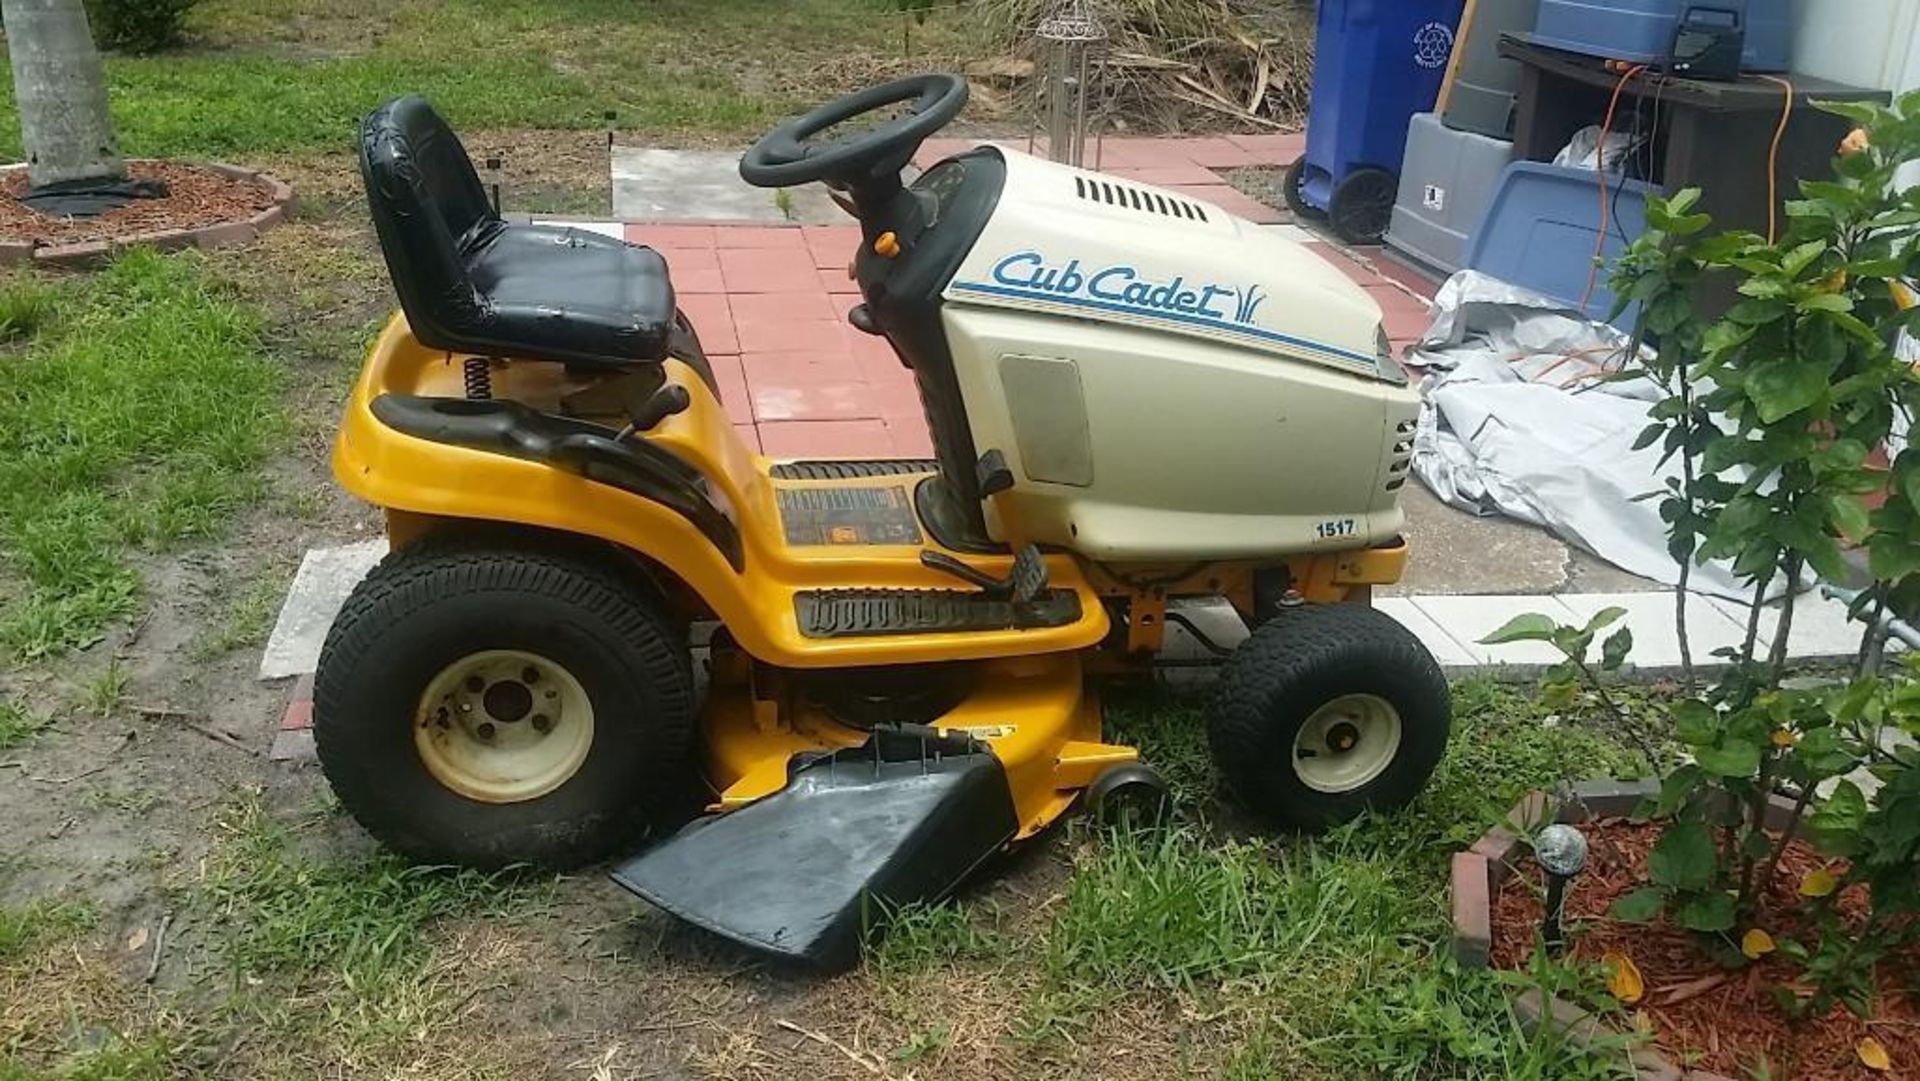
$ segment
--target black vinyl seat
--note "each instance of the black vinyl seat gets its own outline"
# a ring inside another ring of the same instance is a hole
[[[597,367],[623,367],[664,360],[675,323],[675,298],[664,259],[654,250],[594,233],[561,226],[505,222],[493,211],[474,167],[459,139],[424,99],[406,95],[368,115],[361,130],[361,164],[372,215],[395,288],[415,337],[431,348],[474,354],[547,360]]]

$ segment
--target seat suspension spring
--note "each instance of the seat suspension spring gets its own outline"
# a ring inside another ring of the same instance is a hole
[[[464,362],[464,378],[466,398],[473,400],[488,400],[492,398],[489,361],[484,357],[467,357]]]

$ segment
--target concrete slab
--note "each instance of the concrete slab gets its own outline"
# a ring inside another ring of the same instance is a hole
[[[1673,594],[1669,592],[1651,592],[1559,594],[1556,598],[1576,616],[1573,622],[1584,623],[1606,608],[1619,607],[1628,610],[1622,620],[1600,634],[1601,640],[1622,625],[1631,630],[1634,642],[1629,661],[1640,670],[1676,670],[1682,666]],[[1695,665],[1713,664],[1712,650],[1738,646],[1744,637],[1744,628],[1728,616],[1711,598],[1690,594],[1687,606],[1688,640]],[[1597,642],[1589,656],[1597,660],[1601,653]]]
[[[751,186],[738,176],[738,152],[624,147],[613,148],[611,170],[613,215],[626,221],[673,221],[843,224],[847,216],[832,203],[823,185],[811,184],[789,189],[790,203],[783,211],[775,191]]]
[[[1856,656],[1866,627],[1865,623],[1850,619],[1844,602],[1823,597],[1817,590],[1800,594],[1795,601],[1793,621],[1789,639],[1789,656],[1798,659],[1850,659]],[[1762,612],[1756,640],[1756,651],[1771,651],[1778,624],[1781,602],[1774,602]],[[1716,604],[1732,619],[1744,627],[1749,612],[1748,608],[1731,601],[1717,600]],[[1889,653],[1905,648],[1897,641],[1889,641]]]
[[[1571,623],[1576,615],[1555,596],[1514,596],[1475,595],[1471,596],[1422,596],[1411,598],[1412,604],[1459,643],[1478,665],[1538,667],[1558,663],[1564,656],[1550,644],[1539,642],[1518,642],[1492,646],[1479,644],[1479,640],[1495,631],[1517,616],[1528,613],[1540,613],[1560,623]]]
[[[387,541],[383,538],[339,546],[309,550],[304,557],[263,652],[258,678],[266,681],[314,672],[327,631],[349,593],[387,552]]]
[[[1411,599],[1402,597],[1382,597],[1375,600],[1374,607],[1387,614],[1416,635],[1443,668],[1472,668],[1479,663],[1473,652],[1423,612]]]
[[[1381,589],[1382,595],[1487,594],[1518,594],[1555,592],[1567,587],[1568,546],[1545,531],[1510,519],[1474,517],[1441,502],[1416,481],[1405,486],[1401,493],[1408,520],[1403,532],[1411,546],[1411,560],[1401,583]]]

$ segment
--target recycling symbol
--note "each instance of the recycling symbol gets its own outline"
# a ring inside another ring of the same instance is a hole
[[[1452,27],[1443,22],[1436,21],[1425,24],[1413,36],[1415,62],[1421,67],[1430,69],[1442,67],[1448,62],[1454,43],[1455,36]]]

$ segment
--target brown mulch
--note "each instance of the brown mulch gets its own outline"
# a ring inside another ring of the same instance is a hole
[[[30,241],[37,245],[61,245],[127,237],[173,229],[189,229],[243,220],[274,205],[273,192],[259,183],[224,175],[199,166],[174,162],[140,161],[127,163],[132,179],[156,179],[166,183],[170,193],[163,199],[133,199],[128,205],[91,218],[61,218],[43,214],[17,201],[29,189],[26,169],[15,169],[0,174],[0,240]]]
[[[1910,999],[1898,975],[1913,972],[1914,956],[1883,960],[1875,1019],[1865,1022],[1838,1006],[1820,1018],[1793,1019],[1775,1002],[1775,987],[1804,990],[1798,965],[1775,954],[1736,972],[1719,965],[1702,950],[1702,937],[1661,922],[1643,926],[1612,920],[1608,914],[1614,899],[1647,883],[1646,856],[1660,835],[1661,825],[1604,818],[1582,826],[1591,844],[1588,868],[1575,880],[1564,908],[1572,962],[1597,965],[1610,950],[1628,956],[1643,975],[1646,991],[1635,1018],[1618,1020],[1654,1032],[1658,1048],[1676,1063],[1733,1077],[1746,1077],[1764,1058],[1772,1079],[1802,1081],[1920,1076],[1920,1006]],[[1495,899],[1492,959],[1496,968],[1524,969],[1533,950],[1544,905],[1538,891],[1542,873],[1530,856],[1520,857]],[[1797,840],[1787,850],[1775,879],[1762,892],[1757,925],[1779,940],[1814,941],[1810,927],[1803,932],[1795,916],[1799,884],[1807,872],[1834,863]],[[1862,1066],[1855,1053],[1859,1042],[1870,1034],[1886,1047],[1893,1061],[1892,1073],[1875,1073]],[[1836,899],[1837,910],[1850,921],[1863,918],[1867,901],[1857,886]],[[1736,957],[1742,928],[1728,936],[1729,949]]]

